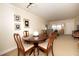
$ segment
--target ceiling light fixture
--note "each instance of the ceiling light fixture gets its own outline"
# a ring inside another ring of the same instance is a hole
[[[30,3],[27,5],[27,9],[28,8],[34,3]]]

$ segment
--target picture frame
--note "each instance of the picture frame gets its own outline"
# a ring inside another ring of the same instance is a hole
[[[29,27],[29,20],[28,19],[24,19],[24,27]]]
[[[16,21],[20,21],[21,19],[20,15],[14,15],[14,20]]]
[[[15,30],[20,30],[21,29],[20,24],[15,23]]]

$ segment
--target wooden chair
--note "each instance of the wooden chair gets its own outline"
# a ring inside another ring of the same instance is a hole
[[[53,51],[53,43],[56,36],[55,33],[50,33],[48,38],[46,42],[39,44],[39,48],[40,48],[42,52],[46,53],[47,56],[49,52],[52,51],[52,55],[54,56]]]
[[[18,52],[18,56],[19,56],[21,52],[25,57],[26,53],[30,52],[30,50],[35,46],[31,45],[27,46],[28,45],[24,46],[20,36],[18,33],[14,33],[14,39],[17,45]]]

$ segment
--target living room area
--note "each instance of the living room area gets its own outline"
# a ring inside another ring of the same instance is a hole
[[[52,32],[56,32],[57,34],[57,39],[56,37],[53,43],[53,54],[54,54],[53,56],[79,56],[79,3],[0,3],[0,31],[1,36],[0,37],[0,55],[3,56],[17,56],[18,52],[17,50],[17,46],[13,36],[14,33],[19,33],[22,38],[24,35],[24,31],[27,31],[28,33],[28,35],[26,36],[37,35],[41,33],[45,33],[49,35]],[[39,49],[39,56],[44,56],[47,54],[45,54],[41,51]],[[37,50],[35,50],[35,54],[37,57]],[[52,56],[51,52],[47,55],[49,56]],[[32,52],[31,56],[34,56]],[[26,54],[26,56],[30,56],[28,55]],[[45,46],[47,44],[46,42]]]

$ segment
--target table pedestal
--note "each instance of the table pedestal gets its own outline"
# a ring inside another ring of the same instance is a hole
[[[37,52],[38,54],[36,55],[39,55],[39,50],[38,43],[34,43],[34,47],[31,51],[29,55],[31,55],[33,53],[35,57],[35,51],[37,48]]]

